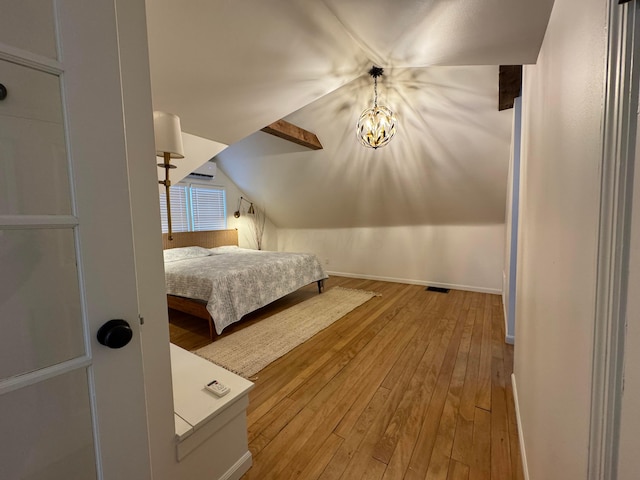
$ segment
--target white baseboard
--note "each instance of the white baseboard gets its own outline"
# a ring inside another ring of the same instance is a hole
[[[509,335],[508,322],[508,317],[507,312],[504,292],[503,291],[502,300],[503,312],[504,324],[505,338],[505,342],[509,344],[513,344],[513,335]],[[509,341],[509,338],[511,338],[511,341]]]
[[[226,472],[218,480],[238,480],[248,471],[252,464],[252,456],[249,450]]]
[[[521,455],[523,471],[525,480],[530,480],[527,460],[521,419],[519,405],[518,395],[516,383],[516,379],[515,374],[512,373],[511,377],[512,383],[513,396],[514,400],[516,417],[519,439],[519,443]]]
[[[354,278],[400,283],[416,285],[430,286],[453,289],[493,294],[501,294],[502,290],[498,289],[475,286],[452,284],[437,282],[432,282],[420,280],[405,279],[392,277],[388,277],[351,273],[328,271],[326,273],[331,276],[349,277]]]

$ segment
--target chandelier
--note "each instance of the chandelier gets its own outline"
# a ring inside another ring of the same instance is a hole
[[[377,78],[383,74],[383,68],[373,66],[368,73],[374,78],[374,107],[364,110],[357,123],[357,137],[364,146],[376,149],[386,145],[392,139],[396,132],[396,126],[397,120],[393,112],[387,107],[378,105]]]

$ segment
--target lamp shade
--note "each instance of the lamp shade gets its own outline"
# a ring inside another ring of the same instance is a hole
[[[165,153],[170,153],[170,158],[184,158],[184,151],[181,133],[180,118],[176,115],[158,111],[154,111],[154,126],[155,138],[156,156],[163,157]]]

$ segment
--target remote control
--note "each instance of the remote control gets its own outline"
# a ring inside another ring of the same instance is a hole
[[[206,384],[205,388],[215,394],[216,396],[221,397],[227,394],[230,390],[230,388],[222,384],[216,380],[214,380]]]

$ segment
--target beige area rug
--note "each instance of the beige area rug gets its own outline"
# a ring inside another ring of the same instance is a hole
[[[312,298],[300,303],[228,336],[221,338],[193,353],[244,377],[249,378],[269,364],[287,353],[356,308],[379,294],[362,290],[334,287]]]

